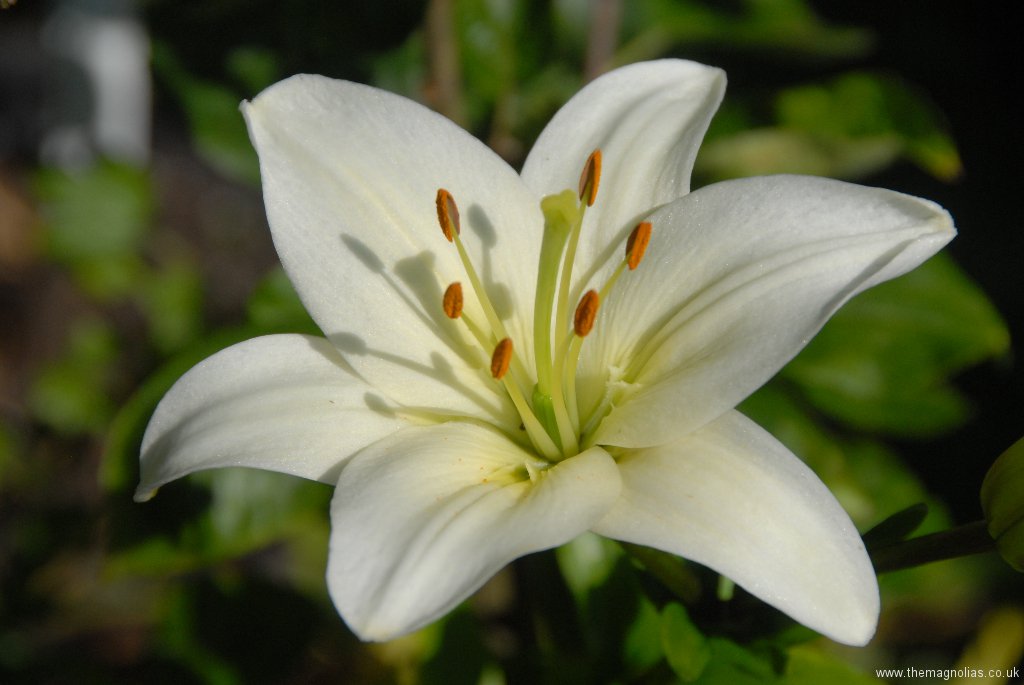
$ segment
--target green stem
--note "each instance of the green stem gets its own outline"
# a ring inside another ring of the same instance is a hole
[[[913,567],[934,562],[987,552],[995,551],[995,543],[987,530],[987,522],[977,521],[947,530],[914,538],[872,550],[871,557],[877,573],[884,573]]]

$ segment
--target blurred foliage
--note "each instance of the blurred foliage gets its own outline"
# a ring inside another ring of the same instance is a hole
[[[882,577],[884,617],[874,650],[854,660],[739,590],[715,594],[720,578],[690,562],[586,535],[553,552],[521,559],[445,620],[387,645],[359,645],[338,620],[324,588],[330,488],[279,475],[237,470],[205,473],[166,487],[154,504],[132,505],[139,445],[150,412],[172,383],[192,365],[229,344],[269,332],[317,332],[279,266],[226,306],[212,284],[218,269],[189,225],[172,227],[173,210],[200,204],[193,195],[168,196],[166,166],[138,168],[101,160],[88,169],[36,169],[33,189],[46,263],[67,279],[74,294],[56,329],[57,351],[35,363],[29,377],[23,417],[0,415],[0,494],[4,508],[0,554],[0,682],[397,683],[858,683],[871,681],[862,664],[901,665],[917,644],[906,636],[925,620],[952,628],[927,633],[925,650],[950,645],[952,635],[1011,664],[1016,632],[972,625],[979,606],[1005,601],[992,587],[1001,569],[984,560],[922,567]],[[615,48],[589,64],[593,3],[582,1],[453,0],[448,20],[454,39],[440,44],[417,3],[381,3],[373,16],[389,27],[421,24],[401,37],[367,32],[339,71],[356,70],[375,84],[418,99],[458,120],[516,164],[551,115],[585,81],[584,71],[708,48],[744,57],[831,66],[828,77],[760,92],[730,92],[698,161],[699,181],[783,171],[862,179],[906,160],[942,182],[959,177],[961,162],[940,114],[921,92],[889,75],[847,69],[872,49],[869,31],[823,23],[803,0],[639,0],[622,4]],[[814,467],[864,531],[886,520],[867,540],[887,542],[948,527],[950,516],[898,453],[901,442],[946,434],[970,416],[971,406],[955,382],[968,367],[1008,354],[1007,328],[982,292],[945,256],[873,290],[845,305],[803,353],[741,407]],[[315,19],[337,12],[292,0],[252,17],[242,3],[149,3],[152,17],[177,12],[236,32],[251,23],[263,29],[207,48],[200,61],[191,34],[154,20],[153,72],[166,108],[177,111],[193,152],[228,186],[256,195],[258,165],[237,106],[311,56],[335,55],[348,44]],[[1001,459],[982,492],[993,532],[1019,563],[1018,477]],[[458,74],[438,73],[437,48],[453,52]],[[267,241],[254,224],[243,229],[244,242]],[[275,21],[293,21],[275,43]],[[955,649],[938,658],[944,667],[954,664]]]
[[[641,0],[624,23],[624,41],[616,62],[624,63],[659,57],[682,45],[696,47],[705,44],[742,50],[757,49],[793,53],[807,57],[852,57],[864,54],[872,44],[871,34],[859,28],[829,26],[819,20],[804,0],[743,0],[730,7],[692,0]]]
[[[53,362],[41,371],[35,380],[28,398],[29,408],[38,419],[69,435],[102,431],[110,420],[114,407],[102,389],[109,387],[111,370],[117,359],[118,349],[110,326],[100,320],[83,320],[76,323],[69,335],[66,348],[61,358]]]
[[[50,168],[41,169],[37,178],[37,191],[47,229],[45,236],[47,250],[54,260],[70,269],[85,291],[97,299],[105,300],[126,295],[135,288],[142,268],[140,248],[149,227],[153,206],[149,177],[145,171],[104,161],[90,169],[70,173]]]
[[[996,541],[1000,552],[1005,560],[1018,571],[1024,571],[1024,437],[1005,451],[994,463],[982,483],[980,497],[989,532]]]
[[[1007,354],[1010,340],[1004,323],[986,298],[945,254],[940,254],[902,278],[882,284],[842,307],[828,325],[783,372],[783,378],[798,386],[815,408],[846,424],[867,431],[898,436],[928,436],[952,430],[968,416],[969,404],[949,380],[982,360]]]
[[[240,102],[244,99],[242,93],[256,93],[277,80],[279,72],[272,54],[250,48],[238,48],[227,54],[226,67],[235,84],[229,85],[207,81],[189,73],[168,46],[156,44],[153,54],[153,68],[156,75],[163,80],[178,99],[188,121],[193,145],[197,153],[217,171],[243,182],[259,183],[259,166],[255,151],[249,141],[247,129],[239,111]]]
[[[953,142],[945,131],[942,117],[924,97],[915,95],[907,85],[885,75],[854,72],[844,74],[823,85],[804,85],[783,89],[774,100],[774,122],[753,122],[753,115],[736,106],[729,118],[714,126],[701,156],[698,171],[714,180],[754,174],[789,173],[820,175],[851,179],[863,178],[902,159],[910,160],[935,177],[948,181],[956,179],[962,172],[961,160]]]

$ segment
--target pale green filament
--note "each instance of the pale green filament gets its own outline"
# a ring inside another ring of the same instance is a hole
[[[509,337],[505,328],[492,304],[472,263],[465,248],[458,231],[454,231],[452,237],[467,275],[490,325],[494,339],[491,343],[491,347],[502,339]],[[514,350],[511,365],[511,371],[516,382],[528,388],[528,374],[517,353]]]

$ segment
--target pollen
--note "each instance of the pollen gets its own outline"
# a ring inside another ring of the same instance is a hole
[[[587,206],[592,206],[596,199],[601,173],[601,165],[602,157],[600,149],[595,149],[590,155],[586,161],[579,180],[579,198],[586,201]]]
[[[491,361],[491,374],[495,379],[500,380],[505,376],[509,369],[513,353],[513,346],[510,338],[503,338],[497,345],[494,350]]]
[[[628,266],[630,270],[635,270],[640,263],[643,257],[649,243],[651,235],[651,226],[650,222],[642,222],[635,227],[628,238],[626,246],[626,255]]]
[[[446,316],[451,319],[458,319],[462,314],[464,302],[462,286],[460,282],[453,282],[446,290],[443,296],[443,310]]]
[[[576,309],[574,317],[574,333],[581,338],[587,336],[592,329],[599,306],[600,298],[598,292],[594,290],[589,290],[582,297]]]
[[[454,236],[461,233],[459,212],[454,199],[450,192],[442,188],[437,191],[436,200],[436,207],[438,219],[441,229],[445,237],[449,242],[453,242]]]

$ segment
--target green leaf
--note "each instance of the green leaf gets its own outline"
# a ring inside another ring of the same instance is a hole
[[[195,267],[186,262],[177,262],[163,266],[159,271],[152,271],[137,285],[142,287],[139,294],[147,314],[152,342],[159,351],[165,354],[179,350],[196,338],[202,330],[202,305],[203,295],[201,279]]]
[[[776,102],[777,121],[782,128],[807,134],[814,137],[824,149],[832,148],[832,153],[839,157],[852,151],[858,146],[887,138],[898,145],[898,151],[938,178],[949,181],[960,175],[962,166],[955,144],[946,132],[943,117],[930,101],[907,84],[892,77],[854,71],[823,85],[803,86],[782,91]],[[872,170],[866,167],[861,173]]]
[[[180,63],[168,47],[157,44],[153,50],[153,63],[155,71],[163,78],[181,102],[188,120],[195,149],[209,165],[227,177],[255,185],[260,181],[258,159],[249,139],[244,120],[239,110],[242,95],[224,85],[202,80],[190,74]],[[246,77],[263,78],[256,73],[257,66],[246,64],[243,57],[242,63],[234,65],[236,69],[241,69]],[[244,72],[248,67],[253,73]],[[245,93],[252,97],[256,93]]]
[[[45,223],[44,239],[47,251],[53,259],[71,270],[79,284],[94,297],[106,300],[131,294],[145,267],[138,255],[144,238],[149,230],[153,209],[152,193],[148,175],[142,170],[109,162],[102,162],[86,170],[70,174],[50,168],[40,171],[35,181]]]
[[[208,685],[235,685],[243,680],[235,668],[214,651],[201,642],[199,635],[197,611],[194,598],[184,589],[168,594],[165,603],[165,614],[160,625],[161,629],[156,637],[161,651],[165,654],[184,664],[193,671],[196,677]]]
[[[951,376],[980,361],[1006,353],[1010,339],[1005,325],[983,293],[942,253],[908,275],[874,288],[845,305],[797,358],[784,368],[782,377],[796,384],[817,409],[853,427],[901,436],[933,436],[956,427],[970,415],[966,400],[948,383]]]
[[[962,173],[961,160],[941,114],[928,100],[906,84],[887,76],[853,71],[824,84],[804,85],[783,90],[775,97],[775,125],[753,128],[749,125],[724,136],[718,126],[714,126],[698,158],[697,172],[713,180],[778,173],[794,173],[858,179],[879,171],[902,159],[908,159],[941,180],[951,181]]]
[[[652,603],[641,596],[638,606],[637,614],[629,626],[622,644],[622,651],[623,661],[628,673],[639,674],[652,667],[660,661],[664,655],[662,644],[662,618]]]
[[[265,332],[287,331],[320,335],[319,330],[305,309],[284,270],[279,266],[274,268],[262,279],[254,290],[247,304],[248,320],[256,327]]]
[[[711,649],[706,638],[691,621],[684,607],[680,604],[673,602],[665,605],[661,615],[661,641],[662,649],[672,670],[685,682],[693,682],[701,675],[711,658]]]
[[[863,534],[862,538],[866,547],[870,549],[896,543],[905,539],[921,525],[928,513],[928,506],[924,503],[916,503],[890,516]]]
[[[331,491],[327,486],[285,474],[248,468],[228,468],[197,473],[191,477],[196,482],[205,483],[209,488],[212,499],[204,518],[202,533],[207,551],[215,558],[243,554],[262,547],[295,530],[303,530],[305,534],[321,534],[326,548],[327,517],[323,516]]]
[[[47,226],[47,247],[54,258],[63,263],[73,264],[79,261],[136,252],[147,230],[153,208],[152,198],[148,175],[142,170],[110,162],[102,162],[82,172],[69,173],[53,169],[41,169],[36,180],[36,187]]]
[[[697,44],[713,44],[716,49],[767,50],[821,58],[849,58],[865,54],[871,46],[872,36],[866,30],[829,25],[819,19],[805,0],[749,0],[719,8],[714,4],[692,0],[645,0],[626,4],[628,11],[623,21],[626,38],[615,58],[617,65],[663,56],[682,46]]]
[[[802,646],[789,649],[785,672],[781,682],[787,685],[818,685],[825,683],[832,685],[866,685],[880,682],[876,679],[858,671],[848,664],[838,658],[808,646]]]
[[[855,179],[885,168],[898,159],[902,148],[899,139],[891,135],[866,136],[855,140],[823,139],[803,131],[772,127],[762,127],[743,131],[709,140],[701,149],[696,172],[704,177],[714,180],[783,173],[813,175]]]
[[[741,646],[727,639],[711,637],[707,641],[711,656],[700,676],[695,682],[699,685],[761,685],[778,682],[779,678],[768,656]]]
[[[163,537],[149,537],[136,546],[123,550],[112,552],[106,557],[103,570],[105,578],[115,579],[122,578],[159,577],[163,578],[182,575],[194,571],[202,566],[202,560],[191,550],[185,550]]]
[[[426,58],[426,50],[422,32],[413,32],[402,45],[390,51],[374,57],[371,65],[373,86],[414,99],[418,98],[427,79]]]
[[[1000,455],[989,470],[982,484],[980,495],[981,502],[989,532],[996,541],[1001,555],[1014,568],[1019,571],[1024,571],[1024,437]]]
[[[73,326],[63,356],[42,369],[30,388],[28,402],[33,415],[61,432],[70,435],[102,429],[114,410],[107,392],[111,367],[118,354],[115,336],[108,324],[98,320],[83,320]]]
[[[240,83],[248,94],[255,95],[281,78],[281,72],[277,57],[273,52],[248,46],[236,48],[230,51],[226,59],[226,68],[233,78]]]

